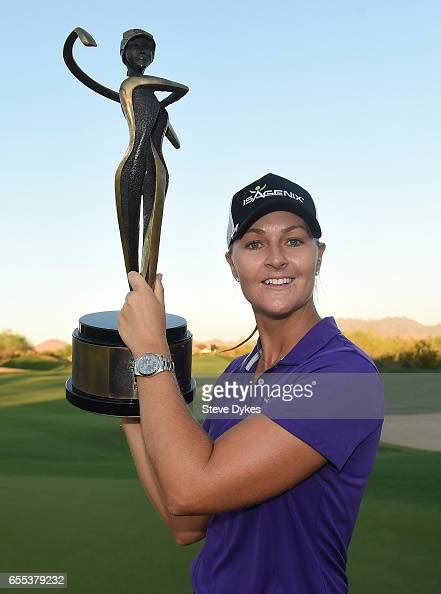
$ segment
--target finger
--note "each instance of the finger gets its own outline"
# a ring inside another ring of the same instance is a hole
[[[133,290],[139,290],[147,286],[147,284],[145,280],[138,272],[134,271],[130,271],[128,274],[128,279],[129,283]]]
[[[154,291],[154,293],[157,298],[164,307],[164,288],[162,282],[162,274],[158,273],[156,276]]]

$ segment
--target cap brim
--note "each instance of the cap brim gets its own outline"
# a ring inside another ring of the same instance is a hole
[[[236,239],[240,239],[250,226],[251,225],[260,218],[265,215],[278,210],[290,212],[299,216],[307,223],[313,237],[320,238],[322,234],[320,226],[316,218],[302,208],[301,204],[295,202],[290,198],[277,198],[254,208],[246,219],[240,223],[235,233],[231,239],[230,244]]]

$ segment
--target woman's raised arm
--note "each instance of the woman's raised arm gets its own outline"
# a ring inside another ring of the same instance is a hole
[[[139,419],[124,418],[121,424],[123,430],[141,483],[152,504],[164,520],[174,537],[177,544],[182,545],[190,544],[204,538],[210,515],[194,516],[174,516],[169,513],[164,502],[164,495],[158,481],[157,477],[145,448],[145,443],[143,438]]]

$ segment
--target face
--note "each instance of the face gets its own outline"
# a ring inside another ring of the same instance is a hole
[[[154,51],[152,43],[145,37],[138,37],[129,41],[124,51],[127,64],[133,68],[140,69],[143,71],[152,63],[154,56]]]
[[[320,267],[321,257],[326,246],[322,242],[319,247],[311,235],[308,227],[301,217],[287,211],[275,211],[262,217],[252,224],[245,234],[233,243],[231,254],[227,252],[226,258],[230,265],[233,275],[239,277],[243,294],[252,306],[255,313],[277,318],[286,317],[312,300],[316,269]]]

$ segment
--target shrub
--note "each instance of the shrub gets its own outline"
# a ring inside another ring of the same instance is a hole
[[[441,358],[439,352],[433,348],[431,346],[426,340],[418,340],[412,349],[404,351],[398,354],[397,360],[400,365],[406,368],[415,368],[436,369],[441,367]]]
[[[25,337],[10,330],[3,330],[0,334],[0,362],[11,359],[11,358],[19,355],[32,349],[32,346]]]

